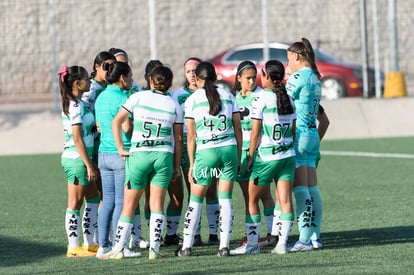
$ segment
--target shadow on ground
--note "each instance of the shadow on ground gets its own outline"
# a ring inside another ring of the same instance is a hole
[[[358,247],[394,244],[409,243],[414,243],[414,226],[397,226],[395,227],[371,228],[348,231],[326,232],[321,233],[321,238],[323,242],[323,249],[336,249]],[[289,245],[300,237],[297,235],[291,235],[289,238]]]
[[[414,226],[397,226],[395,227],[391,227],[364,229],[350,231],[328,232],[321,233],[321,238],[323,242],[323,249],[336,249],[358,247],[367,246],[386,245],[390,244],[413,243],[414,241]]]
[[[20,265],[24,265],[39,261],[45,258],[48,258],[56,256],[60,256],[65,254],[65,245],[57,246],[45,243],[33,242],[5,236],[0,236],[0,267],[10,267]]]

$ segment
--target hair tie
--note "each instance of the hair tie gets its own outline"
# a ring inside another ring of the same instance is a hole
[[[56,75],[60,76],[61,80],[61,82],[64,82],[64,78],[68,73],[68,69],[69,69],[66,65],[62,67],[62,70]]]

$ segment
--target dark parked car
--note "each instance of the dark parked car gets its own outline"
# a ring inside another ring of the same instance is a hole
[[[363,96],[362,66],[358,64],[354,64],[343,62],[314,47],[315,54],[317,59],[316,64],[322,76],[322,97],[328,99],[335,99],[347,96]],[[215,66],[218,78],[218,85],[230,90],[235,80],[236,68],[241,61],[248,60],[255,62],[259,73],[266,62],[263,59],[263,43],[254,43],[236,46],[226,50],[209,60]],[[287,65],[287,49],[290,44],[282,43],[269,43],[269,59],[277,59]],[[369,68],[369,96],[375,95],[375,83],[374,70]],[[258,85],[261,85],[261,74],[258,73],[257,78]]]

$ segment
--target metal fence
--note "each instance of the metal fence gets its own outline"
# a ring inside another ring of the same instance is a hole
[[[135,80],[143,84],[144,65],[151,57],[151,43],[155,46],[157,58],[170,65],[175,74],[175,83],[179,84],[183,78],[182,63],[189,56],[208,58],[225,49],[236,44],[262,41],[261,18],[262,1],[245,0],[211,0],[207,1],[195,0],[191,1],[183,0],[91,0],[87,1],[75,0],[62,1],[46,0],[1,0],[0,5],[0,46],[1,52],[0,73],[0,101],[15,100],[52,100],[54,96],[52,88],[54,64],[59,67],[65,64],[72,65],[77,64],[91,70],[94,57],[98,52],[114,47],[124,48],[130,55]],[[304,36],[310,39],[313,44],[341,59],[361,63],[360,12],[360,0],[318,0],[314,1],[292,0],[267,0],[268,24],[269,41],[296,41]],[[367,43],[369,64],[374,65],[373,4],[377,4],[379,65],[385,72],[389,70],[391,49],[388,24],[388,0],[367,0]],[[411,1],[398,1],[396,5],[400,70],[406,73],[407,81],[411,81],[413,69],[414,48],[412,46],[414,39],[410,32],[414,22],[414,16],[411,11]],[[149,11],[150,3],[154,5],[155,40],[151,40]]]

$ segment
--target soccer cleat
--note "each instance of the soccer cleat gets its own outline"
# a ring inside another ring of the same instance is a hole
[[[98,244],[85,245],[84,243],[83,248],[86,250],[90,252],[95,252],[95,254],[98,250],[99,246]]]
[[[217,235],[215,234],[210,234],[209,236],[208,245],[217,245],[219,244],[219,240]]]
[[[141,256],[141,253],[139,252],[134,251],[127,248],[124,248],[123,253],[125,258],[130,258],[137,257]]]
[[[274,236],[269,233],[268,233],[266,237],[264,238],[259,239],[259,241],[258,243],[260,247],[273,247],[277,244],[278,238],[278,236]]]
[[[237,241],[236,240],[236,244],[240,245],[247,244],[247,236],[244,236],[241,240]]]
[[[268,233],[266,237],[262,238],[259,238],[258,243],[260,247],[271,247],[275,246],[278,241],[278,236],[274,236],[269,233]],[[239,245],[247,244],[247,236],[244,236],[241,240],[236,243],[241,244]]]
[[[163,254],[162,256],[159,252],[157,252],[152,248],[149,249],[149,254],[148,259],[150,260],[154,260],[164,258]]]
[[[179,247],[175,252],[175,256],[182,257],[187,257],[191,256],[192,252],[191,253],[191,248],[188,248],[182,249],[182,247]]]
[[[99,247],[99,248],[96,254],[96,257],[99,258],[105,254],[111,251],[112,248],[110,247]]]
[[[197,235],[195,235],[194,238],[193,246],[202,246],[203,244],[201,237],[201,235],[199,234]]]
[[[113,249],[112,250],[105,254],[104,254],[98,258],[100,259],[103,260],[113,259],[114,260],[119,260],[123,258],[124,258],[124,256],[123,249],[118,251]]]
[[[144,239],[141,237],[138,238],[140,239],[133,241],[135,240],[130,239],[128,247],[130,249],[142,248],[141,249],[149,248],[149,242]]]
[[[317,239],[315,240],[311,240],[312,245],[314,249],[318,249],[322,248],[322,243],[321,239]]]
[[[310,241],[308,243],[304,243],[299,240],[298,240],[290,247],[288,249],[289,252],[296,252],[305,251],[309,251],[313,250],[313,247]]]
[[[172,235],[166,235],[162,243],[162,247],[163,246],[180,245],[182,243],[182,239],[176,234]]]
[[[230,256],[230,253],[229,248],[225,247],[221,249],[218,251],[218,252],[217,256],[221,257]]]
[[[70,248],[68,247],[66,256],[69,257],[92,257],[96,255],[96,252],[92,252],[87,250],[80,246],[78,247]]]
[[[256,246],[251,246],[247,244],[243,244],[243,245],[235,249],[231,250],[230,251],[230,255],[238,255],[255,254],[259,254],[260,252],[260,248],[258,244],[254,245]]]
[[[279,255],[286,254],[287,254],[287,244],[285,243],[281,244],[277,244],[272,250],[271,253],[276,254],[281,254]]]

